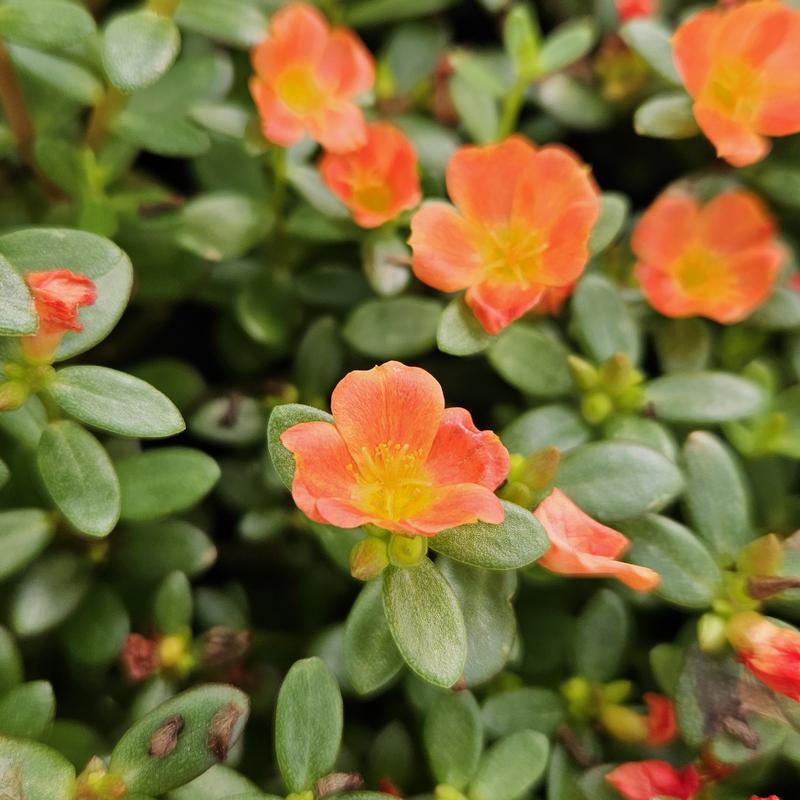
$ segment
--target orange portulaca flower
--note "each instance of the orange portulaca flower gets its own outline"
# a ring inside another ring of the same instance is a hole
[[[250,79],[250,91],[259,111],[264,137],[277,144],[286,147],[300,141],[306,133],[332,152],[344,152],[361,146],[366,138],[364,117],[354,98],[372,89],[374,81],[374,60],[357,35],[347,29],[329,26],[322,13],[306,3],[292,3],[279,11],[270,20],[270,35],[252,51],[252,62],[256,75]]]
[[[446,529],[479,520],[498,525],[504,518],[504,509],[493,491],[507,478],[510,457],[495,433],[477,430],[465,408],[445,408],[442,390],[435,378],[424,370],[393,361],[366,371],[354,371],[345,376],[333,391],[331,403],[334,422],[304,422],[285,430],[280,440],[295,456],[296,470],[291,494],[300,509],[313,520],[348,529],[368,523],[396,532],[432,536]]]
[[[662,746],[672,741],[677,734],[677,726],[675,708],[671,699],[663,695],[652,693],[644,693],[644,699],[649,712],[646,718],[647,732],[647,744],[653,747]]]
[[[780,627],[758,613],[749,611],[737,614],[730,621],[728,627],[728,638],[740,660],[750,672],[774,691],[800,702],[800,632],[792,629]]]
[[[27,273],[25,279],[33,297],[35,310],[39,319],[38,333],[22,338],[23,351],[29,360],[46,362],[51,360],[65,333],[69,331],[81,331],[82,327],[78,319],[79,307],[91,305],[96,301],[95,283],[89,278],[66,269]]]
[[[443,292],[466,290],[466,301],[488,333],[495,334],[533,308],[549,288],[572,285],[582,273],[588,259],[588,239],[599,212],[599,192],[586,167],[575,154],[561,146],[549,145],[538,149],[522,136],[513,136],[496,145],[460,147],[447,167],[447,190],[456,207],[442,201],[427,203],[411,219],[412,268],[419,280]]]
[[[639,762],[630,762],[622,764],[606,775],[606,781],[614,787],[625,800],[654,800],[654,798],[668,798],[672,800],[694,800],[702,786],[701,778],[696,768],[691,764],[680,771],[668,762],[657,760],[646,760]]]
[[[715,146],[719,156],[735,166],[744,166],[759,161],[769,152],[771,145],[766,137],[789,135],[800,131],[800,12],[776,0],[757,0],[740,4],[728,9],[716,8],[703,11],[679,27],[673,38],[675,61],[688,91],[694,100],[694,113],[699,126]]]
[[[586,514],[560,490],[554,489],[536,509],[534,515],[544,527],[550,540],[550,549],[537,561],[540,565],[554,573],[571,576],[613,577],[635,590],[645,592],[650,591],[658,585],[660,577],[654,570],[616,560],[628,548],[629,540],[623,534],[594,520]]]
[[[323,157],[320,164],[321,175],[332,192],[350,208],[357,224],[365,228],[377,227],[394,218],[403,211],[413,208],[419,204],[421,195],[416,153],[409,139],[397,128],[387,123],[375,123],[367,126],[366,143],[358,149],[342,154],[328,152]]]
[[[644,214],[634,231],[631,242],[637,261],[635,272],[647,300],[659,312],[670,317],[704,316],[721,323],[733,323],[744,319],[770,295],[786,252],[776,238],[776,224],[757,196],[747,191],[731,191],[720,194],[704,206],[683,190],[671,189],[662,194]]]
[[[551,287],[546,289],[531,310],[531,313],[544,316],[555,316],[559,314],[566,301],[574,291],[576,284],[570,284],[562,287]]]

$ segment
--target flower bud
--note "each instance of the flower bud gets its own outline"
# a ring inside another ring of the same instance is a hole
[[[436,787],[434,795],[435,800],[467,800],[465,796],[459,791],[453,787],[448,785],[441,784]]]
[[[620,741],[633,744],[646,741],[648,733],[647,723],[645,717],[627,707],[612,704],[603,706],[600,715],[600,720],[603,726],[612,736]]]
[[[83,772],[78,776],[75,786],[75,800],[117,800],[126,796],[127,792],[124,782],[119,776],[109,773],[102,759],[94,757],[89,762]]]
[[[605,361],[600,368],[600,378],[603,385],[609,392],[615,394],[629,387],[634,381],[634,375],[635,371],[629,357],[623,353],[617,353]]]
[[[592,686],[585,678],[577,677],[573,677],[564,682],[561,687],[561,692],[568,704],[572,714],[579,717],[588,717],[592,700]]]
[[[613,403],[610,397],[604,392],[595,391],[585,396],[582,402],[582,413],[585,419],[591,424],[596,425],[602,423],[613,411]]]
[[[753,541],[742,550],[737,560],[738,570],[750,576],[774,576],[782,565],[784,556],[783,545],[779,537],[774,534],[769,534]]]
[[[5,411],[11,411],[16,409],[23,405],[27,398],[28,394],[28,389],[25,384],[19,381],[13,380],[0,384],[0,412]]]
[[[585,391],[589,391],[597,388],[600,382],[600,377],[597,369],[586,360],[574,355],[570,355],[567,359],[568,366],[572,375],[574,381],[580,390]]]
[[[309,790],[304,792],[296,793],[291,793],[287,795],[286,800],[314,800],[314,796],[313,792]]]
[[[368,581],[380,575],[389,564],[388,548],[385,540],[370,536],[358,542],[352,549],[350,556],[350,567],[351,575],[358,580]]]
[[[423,537],[419,536],[408,536],[400,534],[393,534],[389,542],[388,551],[389,562],[393,565],[399,567],[412,567],[416,566],[425,558],[428,548],[427,540]]]
[[[525,461],[523,482],[532,489],[541,490],[547,487],[554,479],[559,467],[561,458],[561,452],[558,447],[551,446],[535,451]]]
[[[534,494],[530,488],[524,483],[520,481],[514,481],[506,484],[499,492],[499,496],[506,500],[516,504],[525,508],[530,508],[533,504]]]
[[[726,642],[726,623],[724,619],[716,614],[708,612],[702,615],[698,622],[698,641],[701,650],[707,653],[715,653],[722,649]]]
[[[618,704],[628,699],[633,691],[633,685],[631,681],[627,680],[617,680],[609,683],[603,687],[602,694],[604,702],[611,704]]]

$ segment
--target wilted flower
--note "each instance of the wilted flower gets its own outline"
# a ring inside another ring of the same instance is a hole
[[[728,638],[744,666],[770,688],[796,701],[800,701],[800,633],[795,630],[778,626],[756,612],[746,611],[735,615],[730,621],[728,627]]]
[[[701,778],[696,768],[692,764],[680,770],[667,762],[659,760],[647,760],[638,762],[630,762],[622,764],[607,774],[605,779],[627,800],[652,800],[656,798],[669,798],[669,800],[694,800],[701,787]]]
[[[367,126],[367,142],[357,149],[343,154],[325,153],[320,164],[320,172],[326,184],[350,209],[357,224],[365,228],[374,228],[393,219],[401,212],[415,207],[420,203],[421,195],[416,154],[412,144],[402,131],[387,123],[375,123]]]
[[[719,156],[737,167],[759,162],[769,151],[772,143],[765,137],[789,135],[800,131],[800,65],[797,55],[800,50],[800,12],[774,0],[758,0],[739,4],[727,9],[718,7],[700,12],[678,28],[673,39],[676,64],[688,91],[694,100],[694,115],[700,127],[715,146]]]
[[[413,250],[412,267],[418,279],[442,292],[466,291],[465,300],[488,333],[495,334],[536,306],[548,289],[573,285],[588,261],[588,239],[599,212],[599,194],[586,166],[567,148],[550,145],[538,149],[522,136],[513,136],[496,145],[463,147],[451,158],[447,170],[447,189],[456,207],[440,200],[424,205],[412,218],[410,244]]]
[[[444,408],[443,390],[435,378],[424,370],[393,361],[366,371],[354,371],[345,376],[334,390],[331,403],[334,422],[305,422],[284,431],[280,440],[295,456],[296,468],[292,491],[295,502],[312,520],[344,528],[353,528],[369,523],[391,531],[430,536],[448,528],[479,520],[496,524],[504,519],[504,509],[494,492],[509,472],[509,455],[494,432],[477,430],[468,411],[462,408]]]
[[[776,225],[768,211],[754,194],[744,191],[728,191],[703,206],[685,191],[672,189],[661,195],[643,215],[632,236],[632,248],[638,260],[634,270],[647,300],[659,312],[670,317],[704,316],[721,323],[732,323],[744,319],[769,296],[786,253],[776,238]]]
[[[343,152],[360,147],[366,140],[364,116],[354,99],[371,89],[374,82],[374,60],[360,39],[349,29],[330,26],[318,10],[306,3],[292,3],[279,11],[270,20],[270,35],[252,51],[252,62],[256,74],[250,79],[250,90],[259,111],[264,137],[286,148],[299,141],[306,133],[330,151]]]
[[[571,576],[614,577],[634,590],[646,592],[656,587],[660,581],[659,575],[651,569],[616,560],[627,548],[629,541],[623,534],[594,520],[586,514],[560,490],[554,489],[537,508],[534,513],[545,529],[550,540],[550,547],[537,563],[554,573]]]
[[[39,327],[36,333],[22,339],[23,351],[28,359],[35,362],[50,362],[64,335],[69,331],[81,332],[82,326],[78,319],[79,308],[93,304],[97,298],[94,281],[83,275],[76,274],[66,269],[26,273],[25,278],[34,300],[35,310],[39,319]]]

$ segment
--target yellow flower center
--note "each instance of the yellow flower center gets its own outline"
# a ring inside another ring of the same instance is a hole
[[[486,278],[495,283],[512,283],[524,288],[539,282],[543,255],[547,247],[539,231],[519,222],[512,222],[507,225],[484,228],[479,235],[476,244],[483,260]]]
[[[366,512],[380,519],[395,522],[411,517],[429,506],[432,499],[432,483],[424,468],[424,453],[419,450],[411,450],[408,444],[388,442],[380,444],[372,451],[363,447],[355,463],[348,468],[355,473],[358,486],[358,505]]]
[[[320,87],[314,75],[311,67],[307,65],[295,65],[284,70],[277,80],[277,92],[284,104],[297,114],[303,115],[312,113],[319,110],[325,102],[325,94]]]
[[[687,248],[685,253],[678,258],[674,266],[674,276],[684,293],[691,297],[702,300],[720,299],[730,291],[730,274],[726,260],[705,248],[698,246]]]
[[[741,60],[726,60],[716,65],[710,75],[706,87],[707,96],[712,105],[728,116],[741,121],[748,121],[753,119],[757,113],[763,96],[762,79],[758,72]]]
[[[368,178],[356,181],[353,187],[352,203],[356,206],[377,214],[384,214],[388,212],[391,204],[392,196],[391,190],[387,183],[380,179],[376,180]]]

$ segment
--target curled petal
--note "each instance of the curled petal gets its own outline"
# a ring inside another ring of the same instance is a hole
[[[536,284],[523,287],[513,283],[493,283],[485,281],[471,286],[466,293],[465,300],[481,324],[488,333],[495,335],[536,306],[547,288],[543,285]]]
[[[505,511],[500,501],[490,489],[473,483],[465,483],[436,488],[432,503],[425,510],[402,522],[401,526],[409,532],[428,536],[432,536],[444,530],[465,524],[481,521],[492,524],[500,524],[505,516]]]

